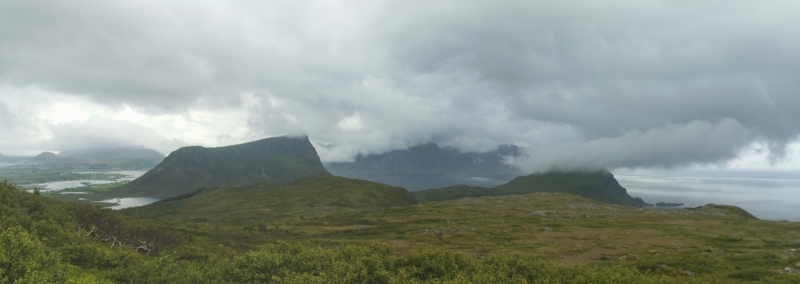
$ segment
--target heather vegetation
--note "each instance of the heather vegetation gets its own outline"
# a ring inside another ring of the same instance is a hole
[[[19,190],[7,183],[0,184],[0,243],[0,281],[23,283],[61,282],[70,283],[631,283],[717,283],[753,282],[796,283],[800,278],[791,272],[800,261],[795,248],[800,246],[800,227],[796,223],[759,221],[737,207],[711,205],[693,209],[662,210],[603,204],[570,194],[540,193],[517,196],[496,196],[417,204],[403,189],[370,182],[327,176],[302,179],[287,185],[224,186],[205,189],[148,206],[116,212],[87,203],[66,203]]]
[[[0,194],[3,202],[0,208],[0,281],[7,283],[313,283],[453,283],[476,282],[530,283],[539,282],[590,281],[598,283],[613,283],[639,281],[658,283],[677,283],[683,279],[641,272],[629,267],[566,266],[532,257],[512,255],[477,258],[456,251],[433,249],[398,255],[393,247],[384,243],[346,244],[341,242],[305,243],[289,243],[273,239],[261,248],[244,252],[218,245],[183,231],[170,228],[154,221],[128,217],[113,211],[88,204],[70,204],[45,198],[37,194],[20,191],[8,183],[1,183]]]

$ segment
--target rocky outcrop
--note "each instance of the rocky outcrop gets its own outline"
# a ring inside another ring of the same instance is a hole
[[[294,137],[285,136],[264,139],[243,144],[214,148],[208,148],[197,146],[183,147],[173,152],[154,168],[141,177],[120,188],[120,191],[134,192],[142,196],[176,196],[199,188],[223,185],[246,185],[265,182],[287,184],[297,179],[305,177],[330,174],[323,166],[317,153],[307,137]]]

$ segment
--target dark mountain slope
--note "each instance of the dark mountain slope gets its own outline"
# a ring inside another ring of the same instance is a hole
[[[518,173],[518,169],[505,163],[505,159],[518,157],[522,155],[522,149],[513,145],[503,145],[493,151],[480,153],[474,152],[462,152],[457,149],[449,147],[441,148],[432,142],[402,150],[396,150],[380,154],[358,155],[354,162],[327,163],[325,167],[334,172],[371,173],[458,173],[511,174]]]
[[[504,195],[518,195],[539,192],[559,192],[575,194],[605,203],[633,206],[645,206],[645,202],[638,198],[632,198],[622,186],[616,180],[611,173],[606,171],[586,172],[572,172],[555,171],[544,173],[539,173],[518,177],[508,183],[493,188],[475,187],[460,185],[445,188],[425,190],[411,193],[421,202],[435,202],[468,197],[495,196]]]
[[[270,181],[283,184],[289,183],[299,178],[320,175],[331,175],[322,165],[316,151],[310,143],[307,137],[292,137],[284,136],[264,139],[243,144],[214,148],[206,148],[198,146],[184,147],[173,152],[154,168],[141,177],[118,189],[117,191],[142,196],[157,196],[166,197],[180,195],[200,188],[224,185],[246,185]]]

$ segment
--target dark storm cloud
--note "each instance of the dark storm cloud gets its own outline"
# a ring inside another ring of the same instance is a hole
[[[472,150],[486,150],[505,142],[529,146],[532,158],[523,164],[533,170],[549,167],[671,167],[727,161],[754,142],[766,143],[776,159],[782,155],[786,144],[797,139],[800,132],[800,64],[800,5],[793,1],[509,1],[501,3],[489,1],[276,1],[266,2],[142,1],[128,2],[86,1],[59,2],[3,1],[0,8],[0,85],[35,86],[57,92],[78,95],[109,105],[131,105],[150,113],[179,113],[195,107],[247,105],[251,130],[264,136],[305,133],[320,143],[338,146],[320,149],[324,159],[341,160],[360,152],[379,152],[431,141]],[[257,101],[249,106],[241,98],[248,93]]]

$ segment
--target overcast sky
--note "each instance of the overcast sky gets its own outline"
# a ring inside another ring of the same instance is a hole
[[[690,167],[779,168],[800,169],[800,1],[680,1],[621,0],[617,1],[192,1],[54,1],[0,0],[0,154],[31,155],[39,152],[126,145],[149,147],[165,154],[185,145],[222,146],[285,134],[308,134],[324,161],[344,161],[359,153],[375,153],[431,142],[468,151],[488,151],[503,143],[527,147],[530,157],[516,162],[530,171],[553,167],[662,168]]]

